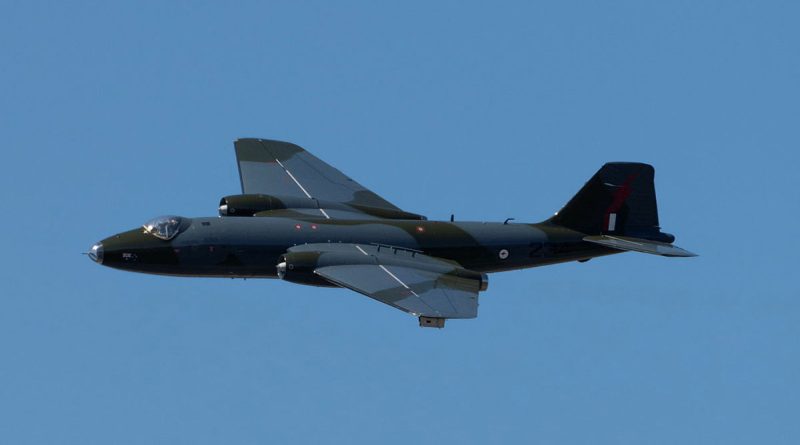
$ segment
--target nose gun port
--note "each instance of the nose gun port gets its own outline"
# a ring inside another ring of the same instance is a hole
[[[103,260],[104,251],[102,243],[97,243],[92,246],[90,250],[87,254],[91,260],[99,264],[102,264]]]

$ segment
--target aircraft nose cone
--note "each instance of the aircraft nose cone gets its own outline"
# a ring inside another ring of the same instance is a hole
[[[102,264],[103,261],[104,251],[102,243],[98,242],[92,246],[88,254],[89,258],[98,264]]]

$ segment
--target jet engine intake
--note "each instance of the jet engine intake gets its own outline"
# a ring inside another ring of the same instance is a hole
[[[320,266],[320,261],[321,253],[317,252],[288,252],[280,257],[276,270],[278,278],[292,283],[324,287],[338,287],[314,273],[314,270]]]

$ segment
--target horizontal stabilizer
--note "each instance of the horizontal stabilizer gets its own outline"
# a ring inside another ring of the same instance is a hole
[[[698,255],[673,245],[639,238],[599,235],[601,236],[586,236],[582,240],[589,242],[624,251],[633,251],[669,257],[693,257]]]

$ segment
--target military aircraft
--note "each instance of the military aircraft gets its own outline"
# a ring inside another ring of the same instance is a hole
[[[675,237],[660,230],[656,203],[653,166],[641,163],[617,162],[605,164],[559,212],[540,223],[472,222],[432,221],[421,215],[402,210],[297,145],[280,141],[248,138],[234,141],[243,194],[222,197],[219,204],[219,216],[190,218],[175,216],[160,216],[137,228],[108,237],[93,245],[87,255],[96,263],[123,270],[163,275],[244,278],[275,278],[306,285],[347,288],[418,317],[420,326],[443,328],[446,320],[476,318],[479,292],[487,290],[489,273],[575,261],[630,251],[673,257],[687,257],[696,255],[673,245]]]

